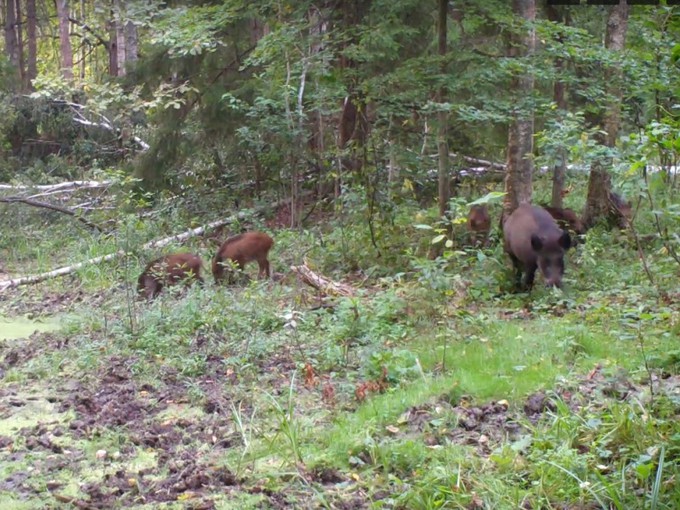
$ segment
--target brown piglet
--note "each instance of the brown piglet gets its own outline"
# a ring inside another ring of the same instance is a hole
[[[164,286],[171,286],[183,282],[190,285],[194,280],[202,284],[203,280],[200,274],[202,265],[200,257],[191,253],[179,253],[164,256],[149,262],[144,270],[138,279],[138,292],[144,294],[148,300],[154,299],[161,291]]]
[[[229,273],[227,278],[229,283],[233,283],[233,273],[227,266],[226,261],[231,261],[236,264],[239,269],[243,270],[245,264],[251,261],[257,261],[259,268],[259,277],[261,278],[265,275],[270,278],[270,268],[268,258],[268,253],[274,242],[270,236],[261,232],[254,231],[240,234],[229,238],[222,244],[214,258],[212,264],[212,272],[216,283],[220,283],[225,277],[225,272]]]
[[[486,243],[491,227],[491,221],[487,205],[476,205],[471,206],[468,216],[467,225],[468,230],[472,243],[477,246]]]
[[[553,207],[546,204],[542,204],[541,207],[547,211],[554,219],[560,228],[571,231],[580,236],[585,234],[586,230],[582,221],[574,210],[567,208]]]

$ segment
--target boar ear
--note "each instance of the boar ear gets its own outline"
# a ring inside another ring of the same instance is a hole
[[[559,244],[565,251],[569,249],[572,245],[570,236],[568,232],[569,231],[563,230],[561,236],[559,240]]]
[[[534,251],[539,252],[540,252],[543,247],[543,242],[541,238],[536,234],[532,234],[531,239],[531,244]]]

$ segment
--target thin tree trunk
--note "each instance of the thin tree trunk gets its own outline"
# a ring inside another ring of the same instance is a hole
[[[28,88],[27,83],[23,42],[23,24],[21,6],[21,0],[14,0],[16,9],[16,24],[17,42],[18,62],[18,66],[21,84],[22,84],[22,90],[27,90]]]
[[[20,76],[21,72],[19,57],[19,48],[17,38],[17,32],[16,28],[17,24],[16,15],[15,0],[6,0],[5,5],[4,33],[5,43],[5,52],[12,67],[16,69],[17,74]]]
[[[88,48],[86,44],[81,44],[81,50],[79,72],[79,76],[81,81],[85,80],[87,66],[86,61]],[[80,14],[81,20],[86,20],[85,0],[80,0]]]
[[[612,159],[610,155],[597,157],[592,163],[588,188],[588,193],[583,218],[584,225],[588,228],[603,220],[608,219],[613,223],[617,223],[616,213],[610,205],[611,177],[607,169],[612,165]],[[598,142],[605,147],[614,148],[616,142],[620,121],[622,91],[621,86],[622,73],[618,64],[605,67],[604,74],[606,90],[609,100],[601,117],[601,124],[604,134],[597,134]],[[605,47],[612,52],[620,54],[624,50],[629,10],[625,0],[621,0],[619,4],[611,8],[608,16],[605,40]]]
[[[532,184],[533,162],[531,158],[533,151],[533,138],[534,122],[533,105],[523,108],[519,105],[512,113],[513,119],[509,127],[508,138],[506,178],[505,182],[504,217],[510,214],[520,203],[530,203],[532,196]],[[517,58],[531,56],[534,51],[536,42],[534,29],[530,28],[525,34],[518,36],[516,41],[510,45],[509,56]],[[529,72],[514,76],[511,84],[511,88],[520,102],[521,98],[532,98],[534,83],[534,78]],[[534,0],[513,0],[513,10],[517,16],[531,23],[535,20],[536,9]]]
[[[37,76],[37,36],[36,31],[37,21],[35,0],[27,0],[26,5],[27,27],[27,45],[28,55],[26,81],[28,90],[32,90],[33,86],[32,82]]]
[[[345,97],[339,124],[338,135],[338,148],[341,153],[338,158],[338,165],[336,183],[336,195],[340,194],[342,174],[347,170],[355,171],[361,169],[364,161],[356,154],[362,154],[365,145],[368,128],[366,117],[366,103],[364,98],[357,86],[357,79],[353,77],[347,85],[347,96]],[[340,13],[342,18],[340,22],[341,26],[348,30],[353,30],[361,21],[370,8],[371,2],[367,0],[352,0],[341,3]],[[341,69],[351,69],[356,67],[356,61],[342,53],[339,60]],[[356,142],[349,147],[351,154],[346,156],[342,154],[348,147],[351,141]],[[352,37],[344,43],[348,46],[357,42]]]
[[[117,43],[117,23],[115,17],[115,3],[111,10],[111,16],[108,29],[109,29],[109,43],[108,47],[109,57],[109,76],[118,76],[119,69]]]
[[[117,56],[117,76],[125,76],[126,72],[126,58],[127,54],[126,37],[126,32],[124,19],[124,10],[120,0],[114,0],[114,11],[116,15],[114,19],[115,27],[116,50]]]
[[[561,146],[557,152],[557,159],[554,164],[553,169],[553,177],[551,206],[559,208],[563,208],[563,195],[565,180],[567,161],[567,152],[565,147]],[[554,100],[557,107],[557,118],[562,119],[566,116],[567,108],[566,83],[558,78],[563,74],[565,67],[564,59],[557,57],[554,64],[556,80],[554,84]],[[548,5],[548,17],[550,21],[560,22],[566,25],[570,24],[567,16],[560,16],[555,6]],[[563,38],[560,34],[558,38],[558,43],[563,44]]]
[[[57,13],[59,22],[60,49],[62,70],[62,74],[65,79],[69,81],[73,81],[73,56],[70,38],[70,30],[69,13],[68,0],[56,0]]]
[[[125,24],[125,61],[128,66],[134,65],[138,58],[138,33],[136,25],[133,22],[129,21]]]
[[[438,148],[438,193],[439,213],[440,217],[445,217],[448,207],[449,197],[449,181],[447,131],[448,115],[446,111],[443,110],[438,113],[438,138],[437,142]],[[438,54],[443,58],[447,52],[447,20],[448,0],[439,0],[438,33]],[[443,105],[446,92],[443,85],[437,92],[437,102]],[[444,71],[444,65],[442,62],[442,74]]]

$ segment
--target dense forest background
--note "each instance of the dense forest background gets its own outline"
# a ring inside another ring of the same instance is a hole
[[[680,224],[677,173],[680,152],[680,7],[664,0],[648,5],[488,0],[159,1],[155,0],[0,0],[4,37],[0,43],[0,318],[12,325],[51,329],[22,339],[0,333],[0,504],[8,508],[451,508],[670,509],[680,507],[680,383],[679,316]],[[499,225],[522,201],[573,209],[584,228],[567,254],[564,288],[515,292]],[[272,278],[219,287],[205,274],[206,285],[170,289],[151,303],[138,298],[136,280],[148,261],[176,250],[202,256],[206,273],[222,240],[249,229],[272,235]],[[486,205],[492,227],[480,244],[468,230],[467,215],[473,205]]]

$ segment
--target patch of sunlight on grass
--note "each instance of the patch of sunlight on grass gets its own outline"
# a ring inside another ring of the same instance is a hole
[[[60,320],[55,318],[50,318],[42,320],[33,320],[23,317],[0,317],[0,341],[6,340],[10,340],[28,337],[35,332],[40,331],[53,331],[60,328]]]
[[[384,427],[392,423],[408,408],[447,395],[455,405],[456,395],[466,394],[471,396],[477,405],[492,399],[506,399],[512,402],[521,402],[527,395],[544,388],[552,388],[557,378],[586,372],[598,363],[616,363],[638,365],[635,344],[618,342],[608,332],[592,330],[568,320],[550,317],[527,321],[492,321],[484,329],[468,339],[455,337],[455,329],[451,329],[451,338],[446,348],[446,374],[435,378],[418,379],[402,386],[396,391],[380,395],[373,395],[353,413],[338,417],[330,429],[319,439],[328,450],[329,459],[338,454],[341,459],[352,445],[376,433],[381,434]],[[443,348],[441,339],[419,339],[418,345],[411,344],[425,368],[441,365]],[[318,454],[325,456],[322,450]]]

